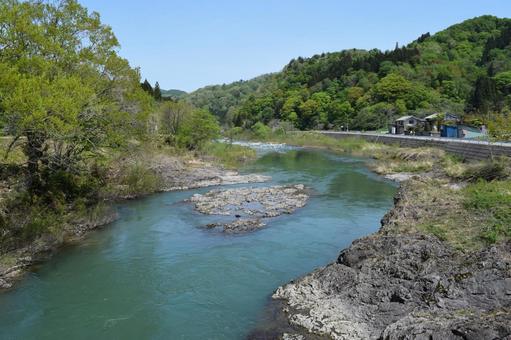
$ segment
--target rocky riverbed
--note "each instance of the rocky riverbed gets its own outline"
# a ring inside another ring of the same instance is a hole
[[[307,275],[277,289],[273,296],[277,308],[272,318],[280,321],[253,332],[253,338],[270,338],[281,337],[293,339],[315,339],[324,337],[338,339],[510,339],[511,332],[511,242],[503,243],[477,251],[464,253],[456,250],[436,237],[421,234],[395,232],[392,222],[395,211],[403,213],[400,201],[402,193],[397,195],[396,207],[382,221],[383,226],[378,233],[358,240],[341,252],[336,262]]]
[[[222,227],[224,232],[237,233],[251,231],[264,227],[267,219],[285,214],[291,214],[297,209],[303,207],[306,203],[309,197],[304,186],[300,184],[296,185],[278,186],[255,188],[241,188],[222,190],[213,190],[203,195],[197,193],[188,200],[194,204],[196,210],[204,214],[230,216],[236,218],[235,220],[227,223],[215,223],[207,226],[211,228],[216,227]]]

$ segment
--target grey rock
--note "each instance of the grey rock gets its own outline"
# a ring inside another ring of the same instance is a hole
[[[207,227],[222,226],[224,231],[230,233],[238,233],[251,231],[259,229],[266,225],[265,220],[284,214],[291,214],[297,209],[303,207],[306,203],[309,197],[303,185],[290,185],[286,186],[277,186],[258,188],[242,188],[219,190],[212,190],[205,194],[195,194],[188,200],[194,204],[196,210],[204,214],[230,216],[238,218],[228,223],[210,225]]]
[[[284,301],[287,317],[291,323],[312,333],[326,335],[335,339],[489,339],[504,338],[511,335],[511,297],[508,293],[511,274],[511,243],[489,248],[478,253],[463,255],[453,251],[445,244],[433,237],[421,235],[388,235],[376,234],[356,241],[346,250],[342,251],[336,263],[320,269],[296,281],[277,289],[273,297]]]

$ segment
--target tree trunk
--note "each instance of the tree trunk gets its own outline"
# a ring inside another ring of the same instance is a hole
[[[43,149],[44,143],[44,137],[37,133],[27,133],[27,142],[25,146],[25,153],[28,159],[28,170],[27,185],[29,192],[34,193],[38,193],[41,188],[41,176],[40,171],[39,164],[43,157],[44,153]]]

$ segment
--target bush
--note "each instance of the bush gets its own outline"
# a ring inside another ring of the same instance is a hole
[[[269,127],[260,122],[256,122],[251,128],[252,131],[257,138],[265,139],[269,137],[272,131],[271,130]]]
[[[152,169],[148,169],[146,165],[138,163],[126,167],[122,170],[122,174],[119,183],[122,186],[121,195],[130,197],[148,194],[158,191],[160,187],[160,178]]]

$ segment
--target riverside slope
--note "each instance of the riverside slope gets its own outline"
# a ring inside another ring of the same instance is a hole
[[[416,233],[408,234],[396,232],[393,228],[394,220],[404,214],[411,214],[421,207],[410,207],[404,198],[411,186],[405,181],[396,196],[394,208],[382,219],[382,228],[375,234],[359,239],[341,253],[336,262],[277,289],[272,297],[281,303],[276,319],[288,320],[289,325],[279,325],[277,329],[254,331],[253,338],[280,337],[294,339],[315,339],[322,337],[341,339],[510,339],[511,332],[511,244],[507,242],[467,254],[460,253],[435,237]]]

